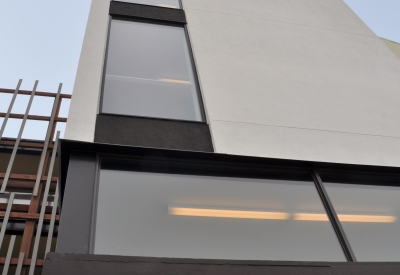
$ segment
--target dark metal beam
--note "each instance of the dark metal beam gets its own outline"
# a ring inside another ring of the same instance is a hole
[[[324,206],[330,221],[337,236],[344,253],[347,260],[351,262],[357,262],[356,257],[347,238],[339,220],[335,210],[326,191],[324,187],[321,179],[318,173],[315,170],[311,173],[317,190],[320,196],[322,202]]]

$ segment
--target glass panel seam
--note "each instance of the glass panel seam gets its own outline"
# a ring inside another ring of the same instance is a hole
[[[346,257],[349,262],[357,262],[357,260],[352,249],[343,229],[341,225],[335,210],[323,185],[323,183],[318,172],[314,170],[312,173],[312,177],[314,181],[317,190],[328,216],[331,223],[337,236],[344,253]]]

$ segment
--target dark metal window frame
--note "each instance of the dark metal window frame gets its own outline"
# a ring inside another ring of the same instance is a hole
[[[136,4],[140,4],[138,3],[126,2],[123,0],[122,1],[112,0],[112,2],[118,2],[127,3]],[[177,0],[179,4],[179,8],[177,9],[181,9],[179,10],[183,9],[182,1],[181,0]],[[150,5],[142,4],[140,5],[152,6],[154,5]],[[161,6],[157,6],[155,7],[159,7]]]
[[[340,245],[348,262],[355,262],[357,261],[350,244],[342,227],[335,210],[325,189],[319,173],[315,170],[291,171],[289,176],[285,177],[284,172],[280,169],[268,169],[266,166],[264,171],[254,176],[251,173],[241,172],[239,167],[234,168],[240,170],[235,173],[231,173],[234,171],[229,171],[225,165],[220,166],[217,164],[213,164],[213,171],[208,170],[212,167],[198,167],[198,163],[185,164],[181,162],[175,162],[172,170],[162,166],[169,165],[171,160],[167,159],[163,160],[159,159],[150,160],[143,166],[137,159],[110,154],[98,155],[98,167],[97,174],[102,169],[106,169],[120,171],[126,171],[149,172],[168,174],[183,174],[201,176],[210,176],[238,178],[252,178],[286,180],[312,181],[318,193],[329,220],[338,239]],[[99,174],[96,175],[96,200],[94,204],[94,208],[92,220],[95,222],[97,214],[97,204],[99,180]],[[94,253],[94,236],[92,236],[91,250],[90,253]],[[93,234],[95,234],[95,229],[92,229]],[[293,170],[288,167],[287,170]]]
[[[187,30],[185,12],[181,9],[175,9],[139,4],[115,1],[112,1],[110,4],[108,29],[106,47],[103,68],[99,113],[102,114],[122,116],[130,117],[149,118],[176,121],[187,121],[201,123],[206,123],[206,118],[201,90],[197,72],[197,67],[194,58],[189,35]],[[110,35],[111,23],[113,19],[118,20],[138,22],[153,24],[174,26],[177,27],[182,27],[184,30],[190,59],[192,66],[199,104],[201,120],[199,121],[153,117],[141,116],[125,114],[117,114],[105,112],[103,110],[104,91],[108,53]],[[180,2],[181,8],[183,4]]]
[[[59,232],[59,244],[57,252],[66,253],[83,253],[88,254],[93,253],[93,242],[95,231],[95,224],[97,201],[98,175],[101,166],[115,170],[141,171],[178,174],[221,176],[244,178],[253,178],[297,180],[313,180],[316,188],[347,260],[352,263],[357,261],[321,179],[320,175],[323,174],[327,178],[326,182],[335,182],[364,185],[400,186],[400,168],[394,167],[384,167],[363,165],[341,164],[278,159],[228,155],[224,154],[170,150],[105,144],[81,142],[62,140],[60,172],[63,196],[65,186],[73,185],[87,194],[92,194],[89,198],[85,197],[82,201],[86,208],[86,213],[82,220],[86,224],[87,236],[75,243],[75,239],[68,234],[75,223],[81,225],[79,220],[73,222],[73,218],[64,217],[69,214],[64,211]],[[69,198],[65,200],[67,212],[82,211],[82,207],[77,199],[73,201]],[[74,165],[74,156],[85,160],[75,165],[74,170],[68,173],[68,165]],[[83,243],[86,248],[82,250],[75,250],[74,246],[78,246]],[[86,173],[86,181],[79,178]],[[68,220],[70,224],[62,224],[63,220]],[[66,184],[66,174],[70,175]],[[72,162],[68,161],[71,156]]]

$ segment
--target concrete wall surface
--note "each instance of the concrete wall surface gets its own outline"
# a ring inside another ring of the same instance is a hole
[[[94,141],[95,122],[98,110],[102,79],[103,65],[106,46],[109,17],[108,15],[110,0],[93,0],[91,6],[80,58],[75,82],[73,92],[73,98],[71,102],[64,138],[67,139],[85,141]]]
[[[221,153],[306,160],[377,165],[400,166],[400,62],[378,37],[358,18],[342,0],[182,0],[188,23],[188,28],[216,153]]]

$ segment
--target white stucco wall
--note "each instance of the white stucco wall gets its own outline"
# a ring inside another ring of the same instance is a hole
[[[188,21],[188,28],[215,148],[220,153],[345,163],[400,166],[400,61],[384,44],[350,9],[342,0],[182,0]]]
[[[110,0],[93,0],[91,6],[87,25],[77,72],[68,118],[68,122],[65,131],[64,138],[67,139],[92,142],[94,139],[94,135],[96,116],[98,112],[102,78],[103,66],[106,45],[109,16],[108,16]]]
[[[214,145],[217,152],[222,153],[293,159],[379,165],[400,166],[400,61],[384,44],[350,9],[342,0],[182,0],[188,21],[188,29],[195,58],[208,120],[210,124]],[[99,103],[103,65],[107,36],[109,0],[94,0],[91,7],[73,94],[65,138],[93,142],[96,117]]]

